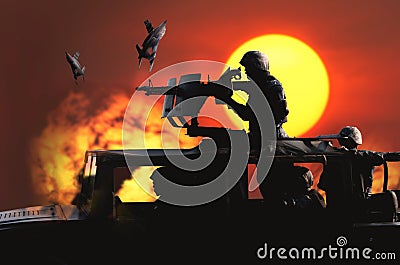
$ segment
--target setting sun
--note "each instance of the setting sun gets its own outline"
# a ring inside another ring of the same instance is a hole
[[[303,42],[290,36],[274,34],[256,37],[244,43],[233,52],[226,63],[232,68],[236,68],[240,67],[239,61],[246,52],[250,50],[258,50],[263,52],[268,56],[270,63],[270,71],[283,85],[286,95],[289,109],[288,122],[283,125],[286,132],[292,137],[299,137],[313,127],[318,121],[322,115],[328,102],[329,92],[329,80],[327,72],[323,62],[317,53],[309,46]],[[239,126],[242,122],[233,112],[228,111],[233,122]]]

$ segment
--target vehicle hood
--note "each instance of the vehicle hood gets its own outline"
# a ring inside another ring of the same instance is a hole
[[[53,204],[55,205],[39,206],[33,206],[24,208],[14,209],[3,211],[0,212],[0,226],[19,223],[39,222],[48,221],[62,221],[77,220],[82,219],[79,209],[74,205],[63,205]]]

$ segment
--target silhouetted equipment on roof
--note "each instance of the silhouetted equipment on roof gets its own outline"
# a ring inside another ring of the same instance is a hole
[[[197,73],[187,74],[180,76],[178,85],[177,82],[177,78],[174,77],[169,79],[167,86],[153,86],[150,81],[148,86],[140,86],[135,89],[138,91],[144,91],[146,95],[165,95],[162,116],[162,118],[167,118],[170,123],[175,127],[182,127],[187,126],[189,121],[197,122],[195,120],[200,110],[203,106],[208,96],[215,96],[215,104],[226,104],[218,98],[219,91],[223,91],[227,89],[247,91],[252,89],[255,85],[254,82],[241,80],[241,72],[240,67],[237,69],[227,68],[223,74],[216,80],[201,81],[201,73]],[[189,120],[184,117],[191,117]],[[190,104],[187,100],[190,99]]]

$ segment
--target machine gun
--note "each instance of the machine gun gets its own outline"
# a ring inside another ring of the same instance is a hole
[[[250,87],[250,81],[246,81],[242,80],[241,71],[240,67],[236,69],[231,69],[229,66],[226,71],[222,74],[218,80],[212,81],[208,78],[208,82],[201,82],[202,85],[211,84],[209,83],[219,84],[232,89],[233,90],[239,90],[248,91]],[[149,80],[149,85],[136,87],[136,91],[145,91],[146,96],[153,95],[169,95],[176,94],[180,86],[176,86],[176,78],[170,78],[168,82],[167,86],[153,86],[151,80]],[[181,85],[186,82],[195,81],[200,81],[201,74],[197,73],[195,74],[189,74],[181,76],[180,85]],[[231,82],[234,78],[235,82]]]
[[[137,87],[135,91],[144,91],[147,96],[154,95],[164,95],[163,109],[161,118],[167,118],[173,127],[188,128],[188,136],[197,136],[207,134],[211,130],[220,129],[220,128],[203,128],[198,127],[197,117],[207,98],[214,95],[216,104],[227,104],[222,99],[232,96],[234,90],[250,91],[255,86],[254,82],[242,80],[241,71],[240,67],[236,69],[232,69],[228,67],[222,75],[216,81],[211,81],[208,75],[208,81],[201,81],[201,73],[188,74],[180,76],[179,84],[177,84],[177,78],[170,78],[166,86],[153,86],[151,80],[149,80],[149,85]],[[189,120],[184,118],[190,116]],[[191,100],[185,103],[184,100]],[[190,120],[190,128],[188,126]]]

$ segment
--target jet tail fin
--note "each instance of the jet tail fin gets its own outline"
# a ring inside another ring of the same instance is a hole
[[[155,59],[150,59],[149,63],[150,61],[150,66],[149,71],[150,73],[153,67],[154,61],[154,60]]]
[[[136,48],[138,52],[138,58],[139,60],[138,65],[139,70],[140,68],[143,55],[143,50],[138,46],[140,45],[136,44]]]
[[[143,57],[143,48],[142,50],[138,44],[136,44],[136,47],[139,57]]]
[[[86,70],[85,66],[83,66],[82,71],[82,78],[84,81],[85,72],[85,68]]]
[[[138,65],[138,69],[140,69],[141,64],[142,60],[141,56],[139,59]]]
[[[154,29],[152,24],[147,18],[144,22],[144,23],[146,27],[147,32],[150,33]]]

